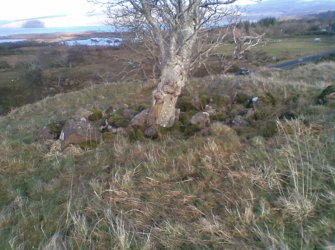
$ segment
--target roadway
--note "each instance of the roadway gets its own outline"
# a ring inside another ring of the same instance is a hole
[[[293,60],[287,61],[272,65],[269,67],[280,69],[291,69],[298,66],[311,62],[316,61],[322,58],[323,57],[332,56],[330,55],[335,55],[335,49],[327,51],[321,53],[305,57],[300,58]]]

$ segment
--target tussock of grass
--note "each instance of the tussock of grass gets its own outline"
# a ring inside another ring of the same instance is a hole
[[[176,137],[172,134],[166,134],[162,139],[134,141],[122,136],[115,136],[111,142],[103,142],[94,150],[82,150],[77,154],[71,153],[47,152],[43,146],[44,142],[38,139],[38,131],[51,122],[63,120],[73,116],[79,108],[104,110],[115,103],[127,103],[150,104],[150,90],[145,86],[134,88],[140,83],[122,83],[93,86],[80,91],[58,95],[12,111],[9,115],[0,118],[0,249],[56,249],[66,248],[71,249],[244,249],[300,249],[326,248],[334,245],[335,217],[334,123],[334,111],[328,106],[315,106],[315,97],[327,86],[334,82],[335,65],[331,63],[321,63],[286,72],[264,72],[246,77],[220,76],[209,79],[192,79],[195,88],[205,95],[220,93],[232,97],[239,91],[251,95],[262,95],[270,92],[276,100],[276,105],[265,111],[265,119],[274,121],[277,127],[277,133],[267,138],[258,135],[250,137],[239,136],[235,130],[219,122],[213,123],[211,135],[206,136]],[[299,118],[290,121],[278,119],[278,114],[289,107]]]

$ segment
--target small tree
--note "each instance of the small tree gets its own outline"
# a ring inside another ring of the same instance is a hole
[[[16,65],[17,70],[21,78],[24,79],[28,83],[36,85],[41,85],[43,82],[43,72],[42,67],[39,61],[35,60],[34,60],[30,62],[21,62]]]
[[[272,26],[276,24],[276,18],[274,17],[267,17],[265,18],[264,18],[258,21],[258,23],[262,26],[263,26],[267,27]]]
[[[182,89],[187,83],[190,70],[202,63],[203,58],[208,57],[223,41],[227,34],[234,30],[237,23],[238,9],[235,4],[236,0],[111,0],[104,3],[107,7],[111,24],[115,27],[119,27],[136,36],[136,42],[139,42],[150,48],[152,54],[159,55],[157,60],[160,71],[160,80],[157,87],[153,92],[152,106],[149,113],[147,124],[150,129],[158,125],[164,127],[172,127],[175,121],[176,107],[177,101]],[[240,55],[243,48],[246,48],[241,45],[241,39],[237,40],[234,34],[234,40],[238,48],[234,51]],[[249,45],[257,43],[260,38],[249,36],[248,41]]]

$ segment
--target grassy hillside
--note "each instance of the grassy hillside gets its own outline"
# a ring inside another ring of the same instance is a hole
[[[106,110],[110,105],[124,104],[149,106],[152,85],[140,82],[125,82],[94,85],[79,91],[56,95],[14,110],[0,120],[0,249],[204,249],[315,249],[335,247],[335,162],[334,99],[330,98],[325,105],[316,105],[316,99],[323,89],[335,82],[335,63],[321,63],[317,65],[309,65],[290,71],[263,71],[249,76],[237,77],[232,75],[192,79],[190,88],[186,89],[184,95],[214,96],[219,95],[232,100],[237,93],[258,96],[266,94],[272,97],[272,104],[257,111],[250,126],[232,128],[219,121],[212,124],[209,135],[184,136],[177,131],[168,132],[156,140],[144,139],[134,140],[118,135],[101,142],[96,149],[86,150],[73,146],[64,151],[57,150],[56,144],[39,138],[38,132],[48,124],[72,118],[80,108]],[[244,107],[228,102],[226,109],[231,114]],[[295,113],[296,119],[290,120],[278,118],[285,111]]]
[[[298,36],[296,37],[274,39],[264,46],[265,47],[258,48],[257,52],[264,52],[270,57],[275,57],[279,60],[296,59],[294,58],[301,57],[316,54],[325,51],[334,49],[335,36]],[[313,42],[316,37],[320,38],[320,42]]]
[[[321,35],[317,36],[309,35],[301,36],[295,35],[297,36],[285,37],[265,37],[268,41],[250,52],[255,54],[260,53],[266,53],[269,58],[275,57],[279,60],[296,59],[294,58],[316,54],[325,51],[334,49],[334,45],[335,37],[327,35]],[[225,44],[220,47],[223,53],[230,52],[234,49],[232,44]],[[320,42],[314,42],[315,37],[320,38]]]

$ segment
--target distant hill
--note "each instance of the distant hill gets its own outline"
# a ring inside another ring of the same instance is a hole
[[[26,21],[24,24],[23,22],[22,28],[44,28],[45,26],[43,22],[39,20],[30,20]]]
[[[245,11],[247,14],[247,18],[257,20],[266,16],[281,17],[291,17],[302,16],[335,10],[335,6],[334,1],[330,0],[317,0],[313,1],[301,0],[280,0],[282,1],[274,0],[264,0],[257,4],[248,5],[245,7]]]
[[[316,18],[320,20],[331,21],[335,21],[335,11],[326,11],[328,12],[317,13],[319,14],[315,14],[309,15],[312,17]]]

